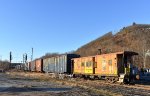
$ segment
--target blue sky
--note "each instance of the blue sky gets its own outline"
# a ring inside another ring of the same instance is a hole
[[[9,52],[12,51],[13,57],[13,62],[18,62],[22,60],[22,54],[27,53],[30,57],[32,46],[34,49],[34,59],[41,56],[48,52],[57,52],[61,53],[70,51],[75,50],[81,46],[101,36],[110,31],[116,32],[120,29],[125,26],[131,25],[133,22],[145,24],[149,24],[150,20],[150,5],[149,7],[150,1],[148,0],[0,0],[0,59],[9,59]]]

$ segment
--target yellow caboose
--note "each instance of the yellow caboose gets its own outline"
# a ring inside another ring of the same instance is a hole
[[[86,57],[76,58],[72,59],[74,63],[73,64],[73,74],[80,75],[93,75],[95,71],[94,69],[95,57],[96,56],[90,56]]]

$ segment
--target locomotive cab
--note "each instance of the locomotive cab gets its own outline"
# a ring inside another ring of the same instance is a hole
[[[128,51],[126,51],[122,54],[118,54],[117,56],[118,60],[118,66],[119,70],[118,68],[119,73],[118,71],[119,78],[119,82],[124,83],[131,83],[133,81],[134,75],[133,73],[132,75],[133,65],[133,58],[131,58],[135,55],[139,55],[137,53]]]

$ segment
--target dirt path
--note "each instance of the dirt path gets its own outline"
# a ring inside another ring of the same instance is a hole
[[[26,78],[19,76],[12,77],[12,76],[1,73],[0,74],[0,96],[80,96],[78,95],[83,96],[90,96],[95,95],[97,94],[95,93],[91,94],[92,92],[86,90],[81,88],[77,87],[68,86],[52,82],[42,81],[40,81],[37,79]],[[97,95],[98,96],[98,93]]]

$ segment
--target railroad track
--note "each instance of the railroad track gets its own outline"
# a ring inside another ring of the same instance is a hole
[[[107,90],[108,92],[112,92],[122,94],[124,96],[150,96],[150,86],[148,85],[139,85],[141,84],[129,85],[121,84],[121,85],[118,83],[107,83],[106,81],[100,80],[88,80],[78,79],[76,83],[78,83],[78,85],[83,85],[87,86],[100,90]]]
[[[102,80],[95,80],[97,81],[92,81],[96,83],[103,84],[113,86],[118,86],[130,88],[135,88],[139,89],[148,90],[150,91],[150,85],[144,85],[138,84],[134,84],[128,85],[130,84],[126,84],[112,83],[108,83]]]

